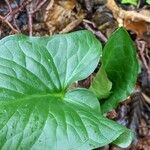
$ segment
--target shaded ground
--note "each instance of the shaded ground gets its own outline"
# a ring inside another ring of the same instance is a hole
[[[29,35],[49,35],[65,33],[78,30],[85,29],[91,30],[104,45],[111,34],[118,26],[124,26],[129,32],[137,47],[137,54],[139,58],[142,68],[142,70],[139,76],[135,90],[129,98],[125,102],[121,103],[119,107],[108,114],[108,117],[113,119],[126,126],[132,129],[136,134],[133,144],[127,149],[136,150],[150,150],[150,5],[147,5],[144,0],[140,0],[137,6],[126,5],[122,5],[119,0],[92,0],[41,0],[0,0],[0,39],[8,35],[18,33],[23,33]],[[78,82],[77,86],[82,87],[89,87],[92,77],[90,77],[85,80]],[[119,148],[110,145],[100,149],[111,150],[118,150]]]

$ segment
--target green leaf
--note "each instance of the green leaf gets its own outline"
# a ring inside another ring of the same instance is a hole
[[[138,1],[139,0],[122,0],[121,3],[124,4],[128,4],[137,5]]]
[[[94,78],[92,83],[90,87],[90,90],[96,95],[98,99],[107,98],[110,94],[111,92],[110,91],[112,87],[112,82],[110,82],[110,80],[108,78],[103,66],[102,65],[98,72]]]
[[[102,48],[100,44],[96,38],[94,38],[93,34],[87,31],[85,35],[84,32],[79,32],[78,34],[72,33],[72,36],[64,35],[60,37],[60,36],[53,37],[53,39],[52,40],[48,42],[47,47],[48,49],[52,49],[51,54],[54,59],[54,62],[59,73],[58,73],[61,83],[63,86],[65,88],[75,81],[84,79],[92,73],[96,67],[98,63],[100,55],[100,51]],[[84,68],[88,67],[87,68],[87,69]]]
[[[118,137],[120,138],[118,138],[112,143],[118,145],[121,147],[125,147],[123,148],[127,147],[129,147],[127,146],[131,144],[130,140],[131,142],[134,136],[132,132],[129,132],[129,130],[126,130],[126,132],[125,130],[123,134]]]
[[[118,124],[103,117],[101,114],[99,103],[95,95],[91,92],[85,89],[77,89],[73,91],[66,92],[67,87],[72,83],[78,80],[85,78],[92,73],[98,64],[101,53],[101,45],[91,32],[85,31],[81,31],[68,34],[39,38],[29,37],[21,35],[9,36],[0,41],[0,149],[5,150],[9,149],[13,150],[20,149],[27,150],[25,149],[64,150],[74,149],[77,150],[92,149],[113,142],[128,131],[127,138],[128,143],[131,143],[130,135],[131,131]]]
[[[52,94],[42,95],[36,95],[23,98],[12,101],[8,101],[0,104],[0,146],[2,150],[9,149],[10,145],[12,150],[21,149],[49,149],[56,150],[63,149],[61,150],[78,149],[76,150],[85,149],[92,149],[101,146],[103,146],[113,141],[123,134],[126,134],[126,129],[118,124],[103,117],[98,114],[99,110],[98,106],[98,102],[92,93],[86,90],[79,89],[74,91],[67,93],[63,99],[57,95]],[[130,133],[128,129],[128,133],[126,138],[130,139]],[[91,103],[91,99],[87,95],[91,96],[93,101]],[[83,97],[79,99],[77,97]]]
[[[150,0],[146,0],[146,3],[150,5]]]
[[[83,31],[82,32],[78,32],[70,34],[58,35],[51,37],[40,38],[36,38],[32,37],[28,38],[25,36],[10,36],[2,40],[0,45],[6,45],[2,43],[7,43],[7,45],[17,45],[14,50],[15,55],[16,59],[20,59],[23,62],[18,61],[23,68],[26,64],[28,68],[33,74],[38,76],[46,86],[52,90],[58,90],[67,88],[67,86],[76,81],[81,80],[89,76],[93,72],[97,65],[100,57],[102,48],[98,40],[94,36],[91,32]],[[10,52],[10,54],[7,56],[12,57],[10,51],[8,49],[1,55],[5,55]],[[3,51],[7,47],[2,46]],[[40,49],[44,49],[41,53]],[[32,65],[28,65],[31,61]],[[16,55],[20,55],[20,58],[19,58]],[[39,69],[34,69],[38,66]],[[40,65],[39,61],[42,61]],[[53,83],[55,79],[55,83]]]
[[[125,29],[121,27],[113,34],[112,35],[105,46],[103,51],[102,62],[104,68],[106,72],[108,77],[112,83],[113,84],[112,89],[112,93],[107,100],[106,98],[103,104],[102,105],[102,112],[106,112],[111,110],[117,106],[119,102],[125,100],[130,94],[133,90],[135,85],[138,73],[139,68],[138,61],[136,55],[136,49],[130,37]]]

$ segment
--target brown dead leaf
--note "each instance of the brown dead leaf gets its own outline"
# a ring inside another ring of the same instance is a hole
[[[112,12],[114,17],[117,21],[119,26],[123,26],[128,30],[132,31],[133,32],[137,35],[137,37],[144,39],[145,33],[147,34],[145,35],[150,34],[149,28],[150,24],[150,10],[145,10],[137,11],[133,10],[129,11],[130,10],[124,10],[118,6],[114,0],[108,0],[106,5]]]
[[[132,31],[133,32],[139,37],[141,37],[139,38],[143,37],[143,34],[147,32],[148,25],[147,22],[141,20],[139,21],[133,21],[129,18],[125,18],[124,21],[124,27],[128,30]]]
[[[79,5],[76,0],[51,0],[49,4],[46,9],[46,12],[44,16],[44,20],[49,30],[50,34],[59,33],[60,31],[64,33],[66,31],[68,32],[78,25],[80,23],[80,19],[82,21],[83,17],[84,19],[85,14],[82,10],[77,8]]]
[[[149,22],[150,24],[150,17],[149,13],[150,15],[150,10],[139,11],[139,12],[132,10],[134,11],[130,10],[132,11],[126,10],[121,9],[123,8],[118,7],[118,6],[114,0],[107,0],[107,2],[106,6],[111,10],[113,14],[115,19],[118,21],[119,25],[123,25],[123,22],[125,18],[128,18],[132,20],[133,21],[138,21],[136,20],[142,21],[140,20],[147,22]]]

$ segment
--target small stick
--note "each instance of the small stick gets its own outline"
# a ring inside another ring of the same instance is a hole
[[[89,24],[91,24],[95,29],[96,27],[95,23],[85,19],[83,19],[83,21]]]
[[[11,28],[14,33],[18,33],[19,31],[14,28],[9,21],[6,20],[4,16],[3,18],[0,14],[0,21],[1,19],[3,23],[4,22]]]
[[[5,0],[5,1],[7,4],[9,8],[9,14],[13,13],[12,12],[12,9],[10,4],[8,0]],[[14,25],[19,32],[20,30],[17,25],[16,21],[16,17],[17,16],[13,17],[13,21]],[[7,17],[5,17],[5,20],[8,16],[6,14]],[[7,20],[8,20],[9,19],[7,19]]]
[[[48,0],[44,0],[40,2],[36,8],[35,8],[33,13],[37,12],[46,2]]]
[[[10,16],[12,16],[18,13],[24,9],[26,5],[27,6],[30,2],[31,4],[32,0],[26,0],[28,1],[23,1],[21,5],[7,14],[5,17],[6,18]]]
[[[8,6],[10,12],[12,12],[12,9],[8,0],[5,0],[5,1]]]
[[[62,33],[60,34],[65,33],[72,31],[75,27],[76,27],[82,22],[83,18],[78,18],[80,19],[75,20],[67,25],[63,30],[58,33]]]
[[[85,22],[83,22],[84,27],[92,32],[94,33],[92,34],[94,34],[98,37],[99,37],[100,40],[106,43],[107,41],[107,39],[100,31],[93,28],[87,23]]]
[[[47,0],[44,0],[37,4],[39,6],[34,6],[37,8],[33,8],[33,4],[32,2],[29,6],[29,8],[27,8],[28,16],[28,21],[29,31],[29,35],[32,36],[33,32],[33,27],[32,29],[33,25],[33,17],[32,17],[35,12],[39,11],[40,8],[44,5]],[[34,9],[34,10],[33,11],[33,9]]]
[[[143,64],[148,72],[150,72],[150,70],[144,55],[146,54],[144,52],[146,48],[146,43],[143,41],[136,41],[139,51],[140,56],[143,63]]]
[[[33,25],[32,13],[30,12],[28,12],[28,20],[29,32],[29,36],[32,36],[33,31],[32,26],[33,26],[32,23]]]
[[[142,93],[142,94],[146,101],[147,102],[150,104],[150,99],[146,94]]]

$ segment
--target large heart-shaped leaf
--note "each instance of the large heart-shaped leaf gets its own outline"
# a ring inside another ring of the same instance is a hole
[[[117,106],[119,102],[125,100],[130,94],[134,88],[136,81],[138,73],[139,68],[138,61],[137,59],[135,45],[134,47],[133,42],[125,29],[121,27],[113,34],[112,35],[105,46],[103,51],[102,62],[104,68],[106,72],[108,77],[112,83],[112,93],[108,99],[106,99],[102,105],[102,111],[105,112],[109,111]]]
[[[89,31],[82,31],[69,34],[55,36],[42,38],[36,38],[19,35],[6,37],[6,38],[0,41],[0,149],[5,150],[9,149],[13,150],[20,149],[24,149],[65,150],[74,149],[78,150],[91,149],[113,142],[123,147],[124,147],[130,144],[132,137],[132,133],[127,129],[114,122],[107,119],[102,116],[98,100],[93,93],[85,89],[77,89],[73,91],[66,92],[67,87],[72,83],[78,80],[85,78],[92,73],[98,64],[101,53],[101,46],[97,39]],[[117,140],[127,134],[125,142],[119,141]]]

